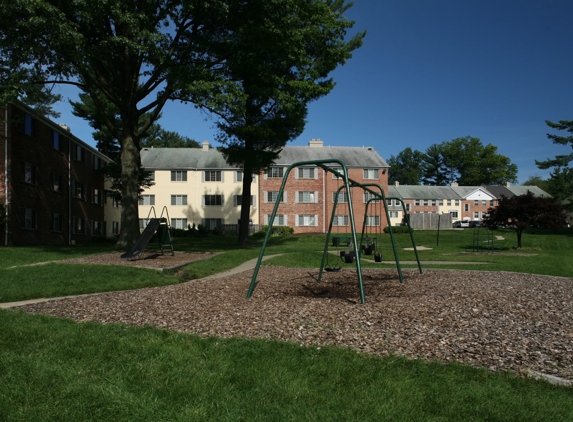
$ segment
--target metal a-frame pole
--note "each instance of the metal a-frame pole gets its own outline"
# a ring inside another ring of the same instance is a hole
[[[358,250],[354,216],[350,191],[350,180],[348,176],[348,171],[347,167],[341,160],[333,159],[321,160],[303,161],[294,163],[289,166],[283,178],[277,199],[272,213],[261,249],[249,288],[247,294],[247,298],[250,298],[256,286],[256,281],[261,264],[277,211],[280,204],[286,183],[291,170],[296,167],[303,166],[315,165],[332,172],[338,176],[344,178],[344,185],[348,193],[349,215],[351,225],[352,239],[354,248],[361,303],[365,304],[365,297],[364,290],[361,267]],[[338,164],[342,169],[342,174],[332,169],[325,164]]]

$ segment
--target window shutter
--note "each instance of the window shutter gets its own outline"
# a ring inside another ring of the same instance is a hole
[[[287,203],[287,191],[283,191],[283,201],[281,202],[286,203]]]
[[[225,176],[225,172],[223,171],[221,171],[221,182],[224,182]]]
[[[221,206],[225,205],[224,204],[224,199],[225,201],[224,195],[220,195],[221,199]]]
[[[238,177],[237,173],[239,172],[235,171],[233,173],[233,181],[235,184],[238,180],[236,179],[238,179],[237,175]]]
[[[317,180],[318,178],[318,168],[317,166],[314,170],[314,179]]]
[[[265,214],[264,217],[264,225],[268,225],[269,217],[269,215]]]
[[[314,217],[314,226],[318,226],[318,216],[319,218],[318,214],[315,214]]]
[[[295,221],[295,226],[298,227],[299,225],[299,217],[298,215],[294,215]]]
[[[264,203],[268,203],[268,193],[267,191],[263,191]]]
[[[287,218],[287,214],[284,214],[283,217],[283,222],[284,226],[287,226],[288,225]]]
[[[264,173],[264,179],[265,181],[268,177],[268,170],[265,170]]]
[[[256,197],[257,196],[253,195],[251,197],[251,206],[256,207],[257,203],[256,202]]]
[[[316,191],[314,192],[315,198],[314,202],[316,203],[320,202],[318,200],[318,191]]]
[[[238,195],[233,195],[233,206],[236,207],[238,206]]]
[[[300,198],[300,193],[299,191],[295,191],[295,203],[298,203]]]
[[[302,168],[298,167],[295,172],[295,180],[299,179],[299,172],[302,170],[300,169]]]
[[[201,196],[202,200],[202,205],[204,208],[205,204],[205,195],[203,195]]]

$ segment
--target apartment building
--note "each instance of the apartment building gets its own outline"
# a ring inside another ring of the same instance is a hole
[[[388,163],[371,147],[325,147],[323,141],[314,139],[306,146],[286,146],[276,161],[261,177],[260,186],[261,197],[260,214],[262,224],[267,224],[278,196],[279,189],[290,165],[301,162],[324,160],[340,160],[347,166],[349,178],[361,184],[369,185],[372,190],[377,192],[379,185],[387,196],[388,190]],[[294,228],[295,233],[325,233],[328,229],[337,191],[343,184],[343,179],[314,165],[298,166],[288,175],[283,196],[280,201],[274,225],[287,225]],[[349,194],[344,188],[339,194],[338,203],[333,224],[333,231],[342,232],[350,232],[350,221],[349,198],[351,198],[356,228],[360,232],[365,223],[367,230],[380,230],[388,224],[383,207],[377,202],[370,205],[368,215],[364,216],[366,203],[370,198],[369,193],[360,188],[352,188]],[[328,165],[338,171],[343,171],[336,162]]]
[[[97,238],[103,238],[119,232],[119,207],[114,211],[114,204],[106,200],[104,176],[100,169],[111,160],[73,135],[67,127],[56,124],[20,102],[6,104],[0,110],[3,120],[0,139],[0,200],[6,208],[6,223],[2,239],[3,245],[58,245],[90,242]]]
[[[219,151],[210,147],[208,142],[204,141],[201,148],[145,148],[141,150],[142,167],[153,173],[155,185],[144,191],[139,204],[140,227],[145,227],[147,218],[164,215],[169,217],[173,228],[186,229],[191,226],[200,224],[211,229],[231,224],[235,225],[239,223],[243,175],[242,169],[230,166]],[[251,210],[250,221],[254,224],[258,224],[259,218],[258,193],[259,176],[252,176]]]
[[[243,173],[242,169],[229,166],[220,152],[213,149],[206,140],[200,149],[149,148],[141,151],[142,164],[145,169],[154,173],[155,185],[144,192],[139,206],[140,224],[144,227],[152,207],[157,215],[165,208],[175,228],[183,228],[200,224],[212,228],[239,223]],[[387,194],[387,164],[373,148],[353,147],[325,147],[321,140],[311,140],[308,146],[286,146],[272,167],[253,177],[250,221],[254,224],[268,224],[288,167],[297,162],[339,159],[348,167],[350,178],[360,183],[379,184]],[[298,233],[327,232],[336,192],[342,184],[342,180],[314,165],[296,167],[288,176],[274,224],[290,226]],[[339,231],[350,231],[348,193],[344,191],[340,195],[335,225]],[[358,231],[362,228],[366,198],[362,190],[356,188],[351,191],[354,213]],[[372,215],[367,216],[367,226],[381,228],[387,225],[384,212],[371,205]]]

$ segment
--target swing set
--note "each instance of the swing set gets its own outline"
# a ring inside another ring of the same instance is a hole
[[[340,258],[348,263],[355,261],[361,304],[365,303],[365,298],[360,256],[363,252],[365,256],[374,254],[375,262],[381,262],[382,256],[378,259],[379,239],[364,235],[366,226],[372,226],[368,212],[371,203],[379,204],[380,211],[383,203],[387,221],[396,264],[399,273],[400,283],[404,282],[389,214],[387,203],[388,198],[397,200],[401,203],[420,273],[422,273],[422,269],[405,205],[401,198],[386,197],[381,186],[376,184],[361,184],[349,178],[347,166],[341,160],[335,159],[303,161],[291,164],[286,171],[278,194],[278,198],[282,197],[287,180],[291,170],[297,167],[313,165],[317,166],[341,179],[343,183],[336,192],[319,273],[317,281],[321,283],[323,271],[339,271],[340,267],[325,267],[330,253],[328,249],[334,220],[337,219],[337,228],[340,224],[340,215],[336,214],[340,193],[345,190],[347,200],[341,203],[347,204],[349,220],[351,231],[350,237],[346,237],[343,242],[348,249],[340,252]],[[369,195],[366,204],[362,231],[359,243],[357,238],[351,194],[351,188],[359,188]],[[278,209],[281,201],[276,201],[271,215],[268,222],[268,227],[247,294],[247,298],[251,297],[256,286],[258,273],[263,259],[266,247]],[[340,236],[337,241],[333,239],[333,246],[340,246]],[[378,213],[378,218],[382,217]],[[335,164],[336,168],[331,167]]]

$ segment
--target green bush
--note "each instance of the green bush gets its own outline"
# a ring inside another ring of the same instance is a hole
[[[294,228],[287,226],[277,226],[272,228],[270,236],[275,237],[289,236],[294,234]],[[263,238],[266,234],[268,229],[268,225],[264,225],[261,230],[252,234],[250,238],[256,239]]]
[[[409,233],[408,228],[407,226],[393,226],[392,228],[392,232],[396,234],[401,233]],[[389,228],[388,226],[384,228],[384,233],[389,233]]]

